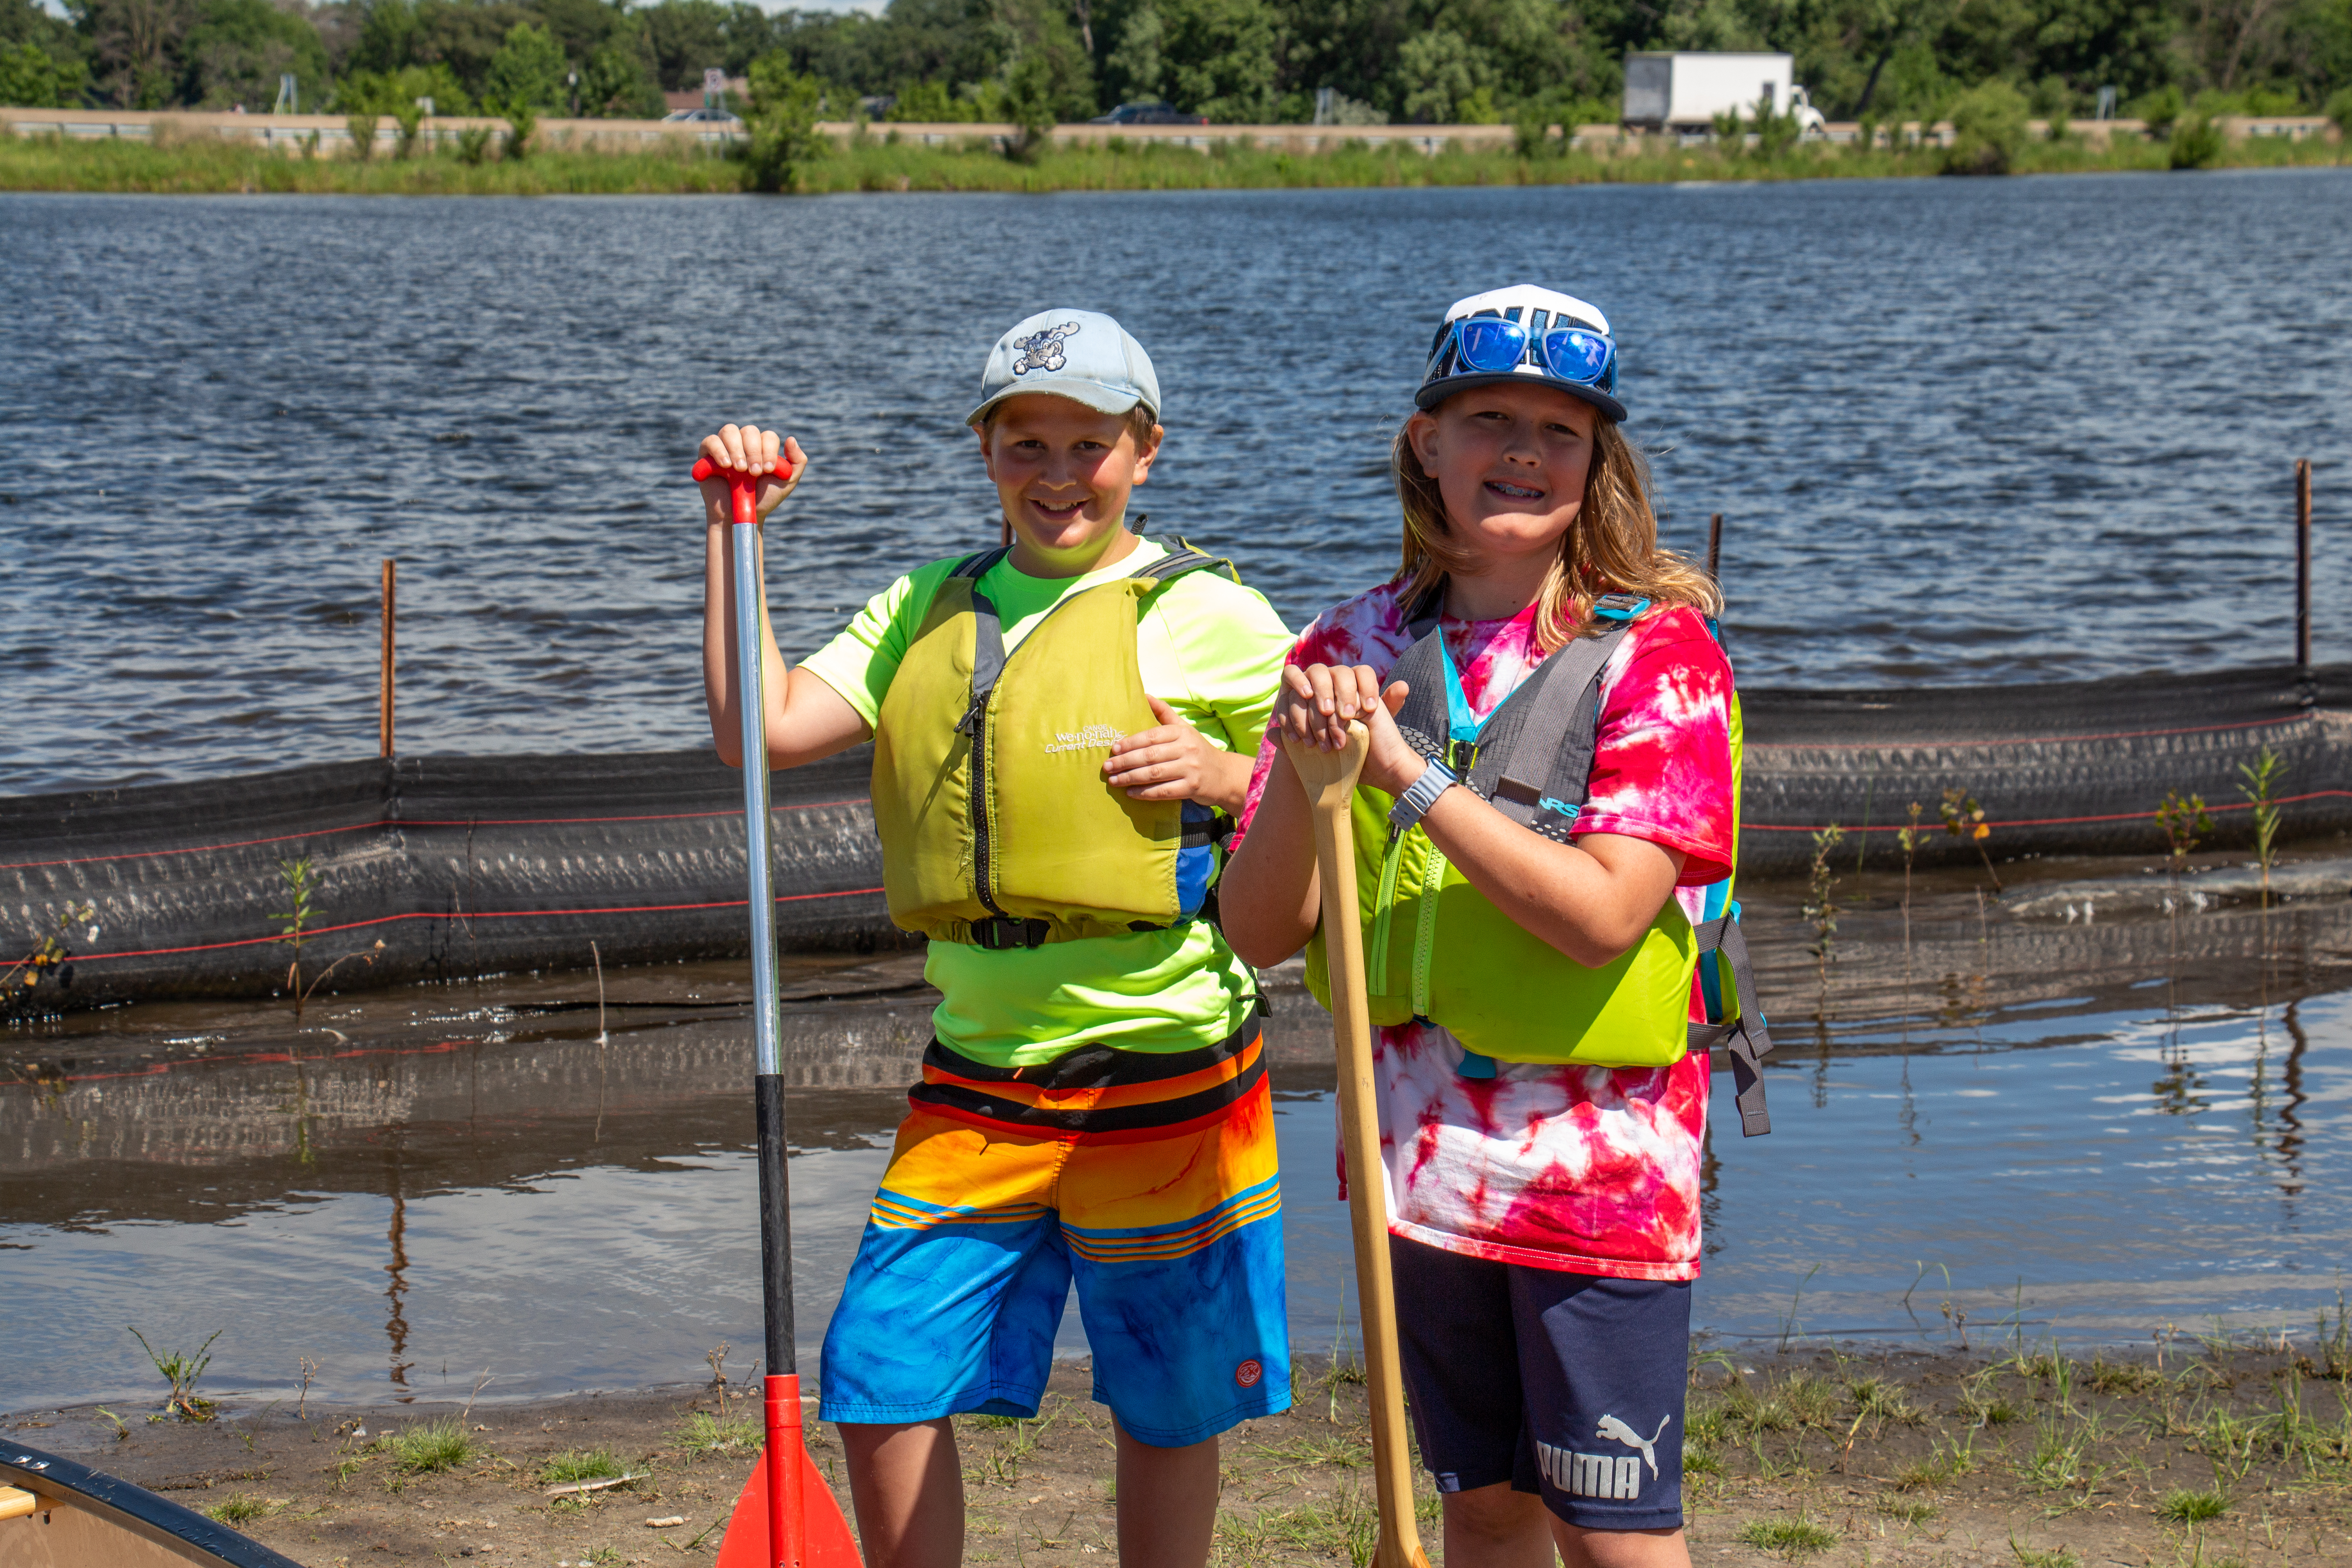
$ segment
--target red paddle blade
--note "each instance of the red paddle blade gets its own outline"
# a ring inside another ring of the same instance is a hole
[[[847,1522],[824,1479],[804,1449],[800,1452],[805,1555],[800,1568],[862,1568],[857,1548]],[[778,1568],[778,1556],[768,1554],[767,1455],[763,1450],[743,1489],[729,1522],[717,1559],[717,1568]]]

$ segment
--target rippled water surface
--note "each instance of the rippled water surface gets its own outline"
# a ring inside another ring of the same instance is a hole
[[[2352,175],[2309,172],[1759,186],[754,199],[164,198],[0,195],[0,658],[11,696],[0,791],[199,775],[373,752],[378,559],[402,562],[401,737],[405,751],[627,750],[699,743],[698,509],[681,473],[698,433],[726,416],[783,423],[816,455],[771,574],[787,649],[806,650],[908,563],[993,540],[992,499],[960,420],[993,335],[1027,310],[1060,301],[1112,310],[1150,348],[1167,394],[1171,445],[1145,496],[1155,521],[1230,552],[1292,623],[1383,574],[1394,549],[1383,454],[1437,310],[1461,292],[1527,278],[1570,288],[1608,310],[1625,346],[1624,392],[1655,459],[1668,541],[1699,548],[1710,511],[1728,514],[1724,571],[1744,679],[1785,684],[2032,679],[2284,658],[2290,651],[2290,461],[2320,461],[2319,636],[2324,652],[2352,635],[2352,573],[2331,512],[2352,405],[2352,291],[2343,287]]]
[[[0,1335],[0,1409],[145,1396],[152,1378],[123,1324],[177,1347],[222,1329],[214,1377],[222,1389],[291,1391],[299,1354],[321,1363],[318,1390],[334,1399],[462,1396],[487,1368],[494,1398],[689,1380],[710,1345],[758,1346],[757,1225],[740,978],[731,965],[615,972],[608,1042],[598,1045],[593,983],[583,975],[508,980],[342,998],[295,1031],[278,1006],[198,1003],[77,1016],[0,1036],[0,1282],[24,1321],[86,1325],[73,1336]],[[1965,888],[1920,909],[1916,946],[1889,943],[1883,887],[1849,912],[1844,955],[1819,992],[1791,909],[1759,906],[1759,959],[1780,1047],[1769,1072],[1774,1133],[1743,1141],[1719,1083],[1706,1185],[1698,1326],[1734,1346],[1813,1336],[1936,1348],[2002,1340],[2145,1346],[2155,1331],[2307,1331],[2336,1301],[2352,1245],[2352,906],[2294,907],[2268,923],[2246,910],[2096,924],[1976,917]],[[799,1331],[805,1350],[821,1342],[925,1037],[929,998],[912,994],[787,1010]],[[1345,1205],[1335,1200],[1328,1019],[1292,989],[1270,1026],[1294,1342],[1319,1351],[1355,1321]],[[1073,1311],[1061,1347],[1086,1346]]]

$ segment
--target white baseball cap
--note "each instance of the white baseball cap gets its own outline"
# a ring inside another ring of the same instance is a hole
[[[1108,415],[1121,416],[1141,404],[1158,416],[1162,405],[1152,363],[1139,343],[1108,315],[1082,310],[1055,309],[1034,313],[1013,327],[994,344],[983,371],[980,400],[966,420],[976,426],[990,409],[1007,397],[1026,393],[1043,393],[1066,397]]]

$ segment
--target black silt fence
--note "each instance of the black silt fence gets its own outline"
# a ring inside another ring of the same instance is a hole
[[[590,964],[592,942],[606,964],[740,957],[746,951],[740,777],[705,751],[638,754],[408,759],[319,765],[227,779],[0,800],[0,972],[55,933],[68,962],[7,1008],[49,1010],[165,996],[266,995],[283,988],[292,951],[282,934],[289,900],[279,863],[308,858],[317,884],[302,953],[305,975],[350,952],[372,956],[336,970],[331,990]],[[1975,859],[1976,846],[1939,831],[1942,790],[1965,789],[1986,808],[1995,860],[2028,854],[2160,854],[2166,847],[2154,813],[2167,791],[2204,796],[2220,847],[2250,844],[2253,826],[2237,769],[2268,745],[2286,762],[2277,785],[2290,840],[2352,833],[2352,665],[2302,678],[2286,667],[2025,687],[1748,692],[1741,873],[1749,879],[1801,873],[1813,853],[1812,832],[1835,822],[1875,865],[1893,865],[1910,801],[1924,806],[1919,865]],[[869,748],[773,777],[778,935],[787,950],[867,952],[910,943],[887,922],[867,789]]]

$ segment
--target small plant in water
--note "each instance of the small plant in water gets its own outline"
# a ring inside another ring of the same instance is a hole
[[[1916,852],[1925,835],[1920,824],[1923,807],[1919,802],[1914,801],[1907,805],[1908,826],[1897,832],[1897,841],[1903,854],[1904,874],[1903,914],[1906,954],[1910,944],[1910,915],[1913,873]]]
[[[2284,760],[2266,743],[2253,763],[2240,763],[2239,771],[2245,782],[2239,786],[2241,794],[2252,804],[2255,845],[2262,878],[2262,908],[2267,909],[2270,897],[2271,874],[2275,862],[2275,844],[2282,809],[2275,796],[2276,783],[2284,769]]]
[[[1811,835],[1816,848],[1810,868],[1807,900],[1801,912],[1814,924],[1815,944],[1810,951],[1815,957],[1825,986],[1827,965],[1831,963],[1840,908],[1833,902],[1835,878],[1831,857],[1844,837],[1842,826],[1833,823]]]
[[[2202,795],[2193,794],[2184,796],[2168,790],[2154,815],[2157,822],[2167,839],[2169,854],[2169,870],[2176,878],[2185,868],[2188,858],[2213,829]]]
[[[194,1386],[211,1360],[210,1348],[225,1331],[216,1330],[192,1352],[170,1352],[159,1353],[135,1327],[127,1330],[138,1339],[159,1374],[164,1378],[169,1386],[164,1413],[176,1415],[184,1419],[201,1422],[212,1420],[216,1407],[215,1403],[197,1394]]]
[[[287,987],[294,998],[296,1021],[299,1026],[307,1001],[341,964],[356,957],[372,968],[375,952],[385,945],[380,939],[368,951],[346,954],[330,963],[304,986],[300,968],[301,952],[314,912],[311,898],[315,886],[315,872],[310,856],[277,862],[290,908],[269,917],[280,922],[280,942],[291,944],[293,953],[287,977]]]
[[[454,1418],[441,1418],[385,1435],[378,1440],[377,1447],[391,1456],[398,1468],[414,1475],[452,1469],[476,1458],[477,1447],[462,1424]]]
[[[1991,826],[1986,820],[1986,810],[1973,795],[1957,787],[1943,791],[1940,811],[1946,834],[1970,842],[1978,850],[1996,893],[2002,891],[2002,886],[1990,858],[1986,845],[1990,836]]]
[[[11,1011],[33,999],[33,994],[47,977],[61,977],[71,952],[68,942],[79,928],[87,928],[87,940],[96,942],[99,932],[94,904],[68,905],[52,916],[49,931],[37,939],[29,953],[0,973],[0,998],[7,1003]]]

